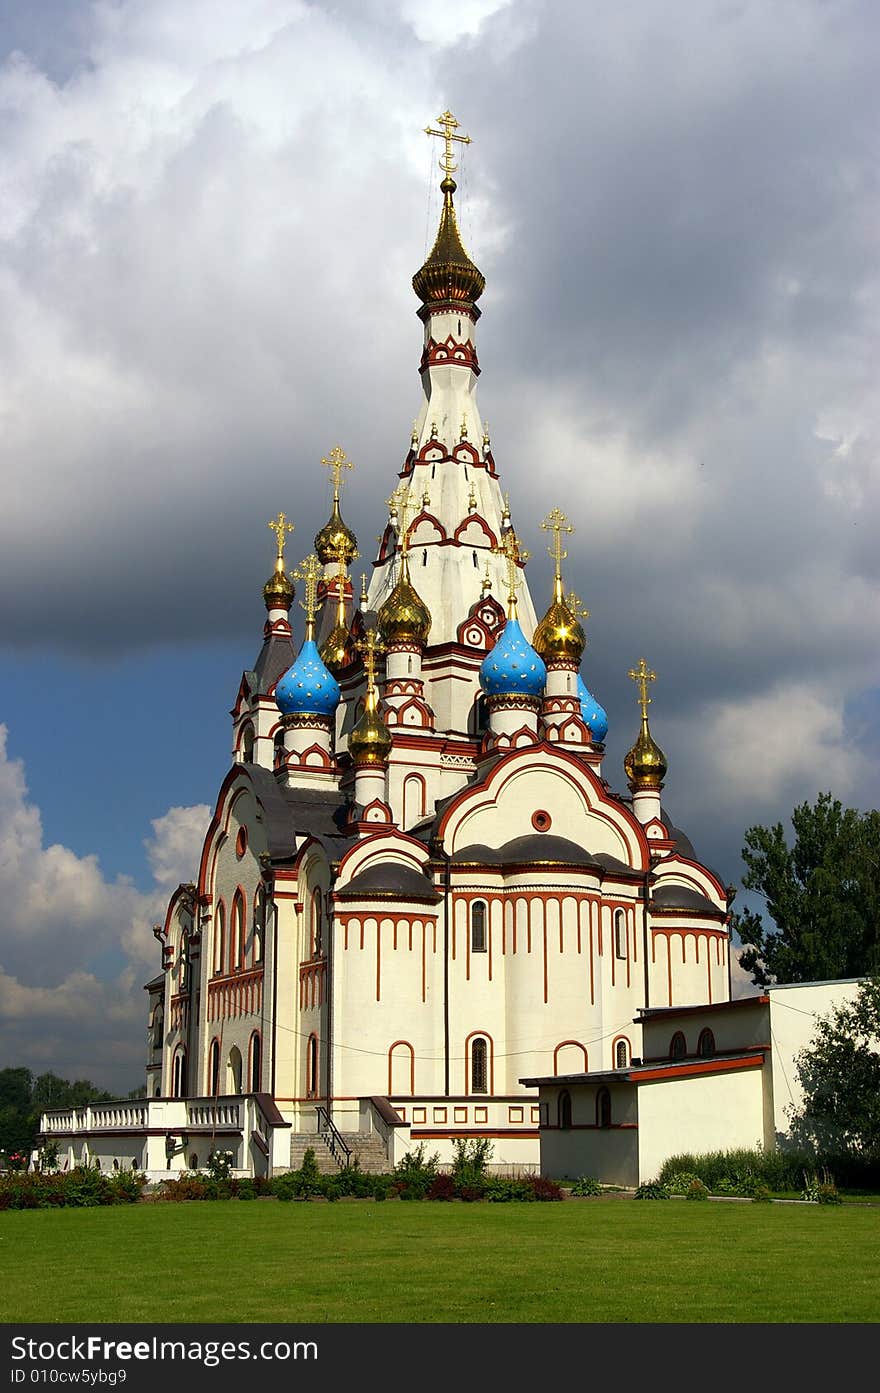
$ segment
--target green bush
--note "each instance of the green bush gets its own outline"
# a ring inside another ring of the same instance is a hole
[[[703,1201],[709,1199],[709,1192],[708,1187],[696,1177],[692,1179],[685,1192],[685,1199],[690,1200]]]
[[[427,1156],[425,1143],[421,1143],[413,1151],[407,1152],[394,1169],[392,1180],[393,1191],[403,1200],[420,1200],[425,1198],[438,1172],[439,1156],[438,1152]]]
[[[577,1178],[571,1187],[571,1195],[577,1197],[594,1197],[602,1194],[602,1188],[597,1178],[589,1176],[582,1176]]]
[[[635,1192],[634,1198],[638,1200],[645,1200],[666,1199],[670,1198],[669,1192],[664,1184],[657,1181],[652,1182],[645,1182],[639,1185]]]
[[[145,1178],[136,1172],[126,1171],[104,1174],[95,1166],[78,1166],[66,1173],[13,1172],[0,1176],[0,1210],[63,1207],[90,1207],[134,1202],[140,1198]]]
[[[678,1171],[663,1177],[663,1183],[669,1194],[676,1196],[685,1196],[693,1182],[703,1183],[695,1173],[688,1171]]]
[[[460,1138],[455,1140],[452,1174],[456,1192],[460,1198],[468,1200],[481,1198],[486,1188],[487,1180],[486,1171],[493,1149],[491,1141],[487,1138]]]
[[[842,1201],[833,1178],[827,1168],[823,1168],[821,1175],[816,1171],[804,1174],[804,1185],[801,1198],[809,1202],[824,1204],[840,1204]]]

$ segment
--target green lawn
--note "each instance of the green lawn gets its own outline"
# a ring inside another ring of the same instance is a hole
[[[622,1201],[608,1198],[548,1204],[335,1203],[220,1202],[0,1213],[0,1321],[6,1322],[506,1322],[874,1322],[880,1319],[880,1207]]]

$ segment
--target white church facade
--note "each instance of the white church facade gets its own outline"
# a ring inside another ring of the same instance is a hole
[[[643,658],[631,669],[639,699],[623,792],[614,791],[604,764],[607,715],[588,689],[582,608],[563,581],[567,519],[554,507],[542,523],[555,565],[552,596],[530,595],[521,532],[515,528],[477,400],[477,324],[484,279],[462,246],[456,219],[452,154],[457,122],[444,114],[443,210],[434,247],[413,280],[424,330],[420,367],[424,399],[396,479],[371,576],[357,591],[352,572],[358,543],[341,516],[342,483],[351,464],[338,446],[326,460],[334,486],[331,516],[292,579],[286,568],[287,518],[275,518],[276,566],[264,589],[266,616],[262,649],[241,680],[232,713],[232,757],[192,880],[175,891],[157,935],[162,969],[149,986],[147,1098],[43,1118],[70,1158],[139,1165],[152,1173],[205,1162],[214,1147],[234,1151],[238,1169],[265,1172],[289,1165],[292,1137],[320,1134],[338,1158],[390,1163],[421,1140],[447,1160],[458,1137],[488,1137],[496,1165],[538,1167],[540,1101],[538,1079],[628,1068],[643,1057],[650,1012],[730,1002],[730,893],[670,820],[660,799],[667,765],[648,723],[652,673]],[[306,631],[297,642],[290,616],[302,604]]]

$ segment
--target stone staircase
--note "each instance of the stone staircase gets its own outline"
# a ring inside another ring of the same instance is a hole
[[[391,1168],[383,1143],[376,1134],[342,1133],[343,1139],[352,1152],[351,1162],[357,1157],[360,1170],[370,1173],[387,1173]],[[321,1135],[313,1133],[292,1133],[290,1141],[290,1169],[297,1170],[302,1167],[305,1152],[309,1149],[314,1150],[317,1169],[323,1174],[336,1174],[341,1168]]]

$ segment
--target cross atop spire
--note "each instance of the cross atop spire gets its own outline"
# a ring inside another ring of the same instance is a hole
[[[322,458],[321,465],[330,468],[333,475],[334,487],[334,502],[338,503],[339,499],[341,483],[341,473],[343,469],[351,470],[354,463],[347,459],[345,452],[342,447],[337,445],[330,452],[329,458]]]
[[[322,567],[315,553],[310,553],[293,572],[294,578],[304,584],[306,600],[299,602],[306,614],[307,624],[307,636],[312,637],[311,630],[313,628],[317,606],[317,589],[318,581],[322,573]]]
[[[648,696],[648,684],[656,680],[657,673],[649,669],[644,658],[640,658],[638,668],[629,669],[628,675],[630,679],[637,683],[639,690],[639,701],[643,721],[647,721],[647,708],[653,699]]]
[[[563,512],[558,507],[554,507],[541,524],[542,530],[554,532],[553,540],[548,546],[548,552],[555,564],[555,579],[561,582],[561,564],[568,554],[562,545],[561,537],[563,533],[572,534],[574,529]]]
[[[294,532],[294,524],[287,521],[284,511],[279,511],[276,519],[268,522],[268,527],[275,532],[277,552],[276,563],[276,570],[283,570],[284,552],[287,534]]]
[[[387,502],[391,512],[391,522],[396,525],[399,518],[399,542],[401,551],[405,555],[408,549],[408,531],[412,519],[409,515],[414,515],[420,510],[420,504],[412,497],[412,489],[401,484],[392,494]]]
[[[362,655],[367,681],[368,692],[372,694],[375,690],[376,663],[379,656],[385,651],[382,643],[375,629],[369,629],[356,646],[358,650]]]
[[[578,595],[569,588],[565,602],[573,616],[578,620],[590,618],[590,612]]]
[[[453,160],[453,142],[458,142],[465,145],[471,143],[471,137],[455,134],[460,124],[448,109],[443,115],[437,118],[438,124],[444,129],[438,130],[429,127],[425,127],[425,133],[430,137],[435,137],[445,140],[445,152],[438,165],[444,173],[446,179],[451,180],[457,167]]]
[[[529,557],[530,553],[520,547],[519,541],[512,527],[507,530],[498,546],[492,550],[506,558],[508,577],[508,609],[509,617],[515,617],[517,600],[516,591],[522,583],[522,576],[518,574]]]

